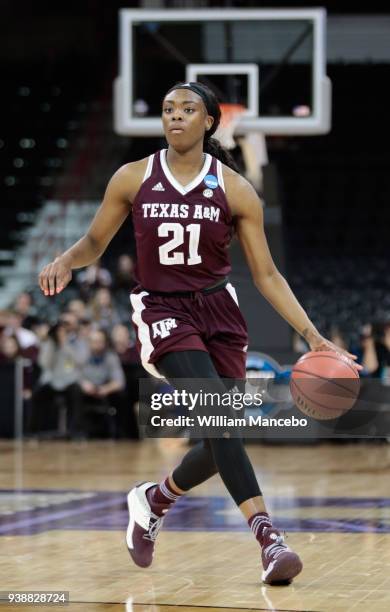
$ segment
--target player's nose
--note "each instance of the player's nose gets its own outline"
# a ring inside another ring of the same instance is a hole
[[[172,121],[181,121],[183,118],[183,114],[181,109],[178,108],[174,110],[171,116]]]

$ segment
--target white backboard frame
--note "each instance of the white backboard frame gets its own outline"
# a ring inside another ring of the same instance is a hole
[[[308,117],[254,117],[244,116],[237,127],[237,133],[243,134],[256,129],[267,135],[297,135],[320,134],[329,132],[331,124],[331,81],[326,75],[326,10],[322,8],[313,9],[242,9],[224,9],[222,14],[220,9],[184,10],[171,9],[159,10],[120,9],[120,50],[119,75],[114,82],[114,128],[117,133],[124,135],[145,136],[158,136],[164,134],[160,117],[136,117],[133,113],[133,86],[131,74],[133,43],[133,24],[143,22],[184,21],[210,21],[254,19],[271,20],[312,20],[314,37],[313,58],[313,114]],[[167,90],[172,84],[167,83]]]
[[[223,74],[234,75],[245,74],[248,78],[248,102],[247,107],[242,116],[251,117],[257,117],[259,113],[259,68],[257,64],[249,63],[243,64],[188,64],[186,68],[186,82],[197,81],[199,75],[219,75]]]

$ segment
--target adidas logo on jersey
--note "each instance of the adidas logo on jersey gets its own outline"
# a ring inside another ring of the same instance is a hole
[[[165,191],[165,189],[162,184],[163,183],[159,182],[152,188],[152,191]]]
[[[227,391],[232,394],[239,392],[240,392],[240,391],[237,385],[236,385]]]

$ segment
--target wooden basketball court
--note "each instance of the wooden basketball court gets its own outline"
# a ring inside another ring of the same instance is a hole
[[[304,571],[290,587],[262,586],[259,548],[241,515],[229,498],[217,475],[180,500],[167,518],[158,539],[155,559],[151,567],[143,570],[133,564],[124,545],[127,520],[125,493],[135,482],[146,479],[161,480],[188,448],[179,440],[116,442],[109,441],[78,443],[53,442],[16,444],[0,442],[0,590],[62,590],[70,592],[69,610],[90,612],[216,610],[332,611],[363,610],[373,612],[390,610],[390,446],[384,445],[254,446],[247,447],[276,525],[287,532],[288,542],[303,557]],[[31,610],[34,606],[10,605],[3,603],[1,610]],[[51,606],[40,609],[60,610],[64,607]]]

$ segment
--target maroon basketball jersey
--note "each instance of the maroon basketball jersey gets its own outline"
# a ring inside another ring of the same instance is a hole
[[[229,273],[231,269],[227,248],[232,236],[232,217],[226,200],[221,162],[207,153],[199,175],[184,187],[175,178],[169,170],[166,160],[166,150],[164,149],[150,156],[142,184],[133,204],[133,221],[136,241],[137,255],[136,278],[143,287],[152,291],[195,291],[212,285]]]

